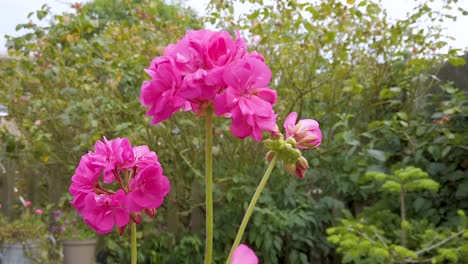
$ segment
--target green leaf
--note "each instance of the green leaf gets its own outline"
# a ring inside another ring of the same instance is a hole
[[[468,197],[468,179],[465,179],[462,183],[457,186],[457,190],[455,194],[456,197],[461,198]]]
[[[397,253],[398,255],[399,256],[403,258],[410,258],[417,259],[417,256],[415,252],[406,248],[402,246],[397,245],[393,245],[390,247],[394,250],[393,251]]]
[[[367,172],[362,178],[363,183],[369,180],[373,180],[380,181],[384,180],[389,176],[385,174],[385,173],[373,171],[369,172]]]
[[[347,144],[355,146],[359,145],[359,141],[357,141],[354,137],[354,135],[352,131],[345,131],[343,134],[343,138]]]
[[[466,64],[465,60],[461,57],[450,57],[449,59],[449,63],[453,65],[454,66],[464,66]]]
[[[247,19],[253,20],[257,18],[259,16],[260,12],[259,10],[255,10],[254,12],[247,16],[249,18]]]
[[[384,183],[381,188],[388,191],[393,192],[400,192],[401,190],[401,184],[394,181],[388,181]]]
[[[413,181],[405,185],[405,189],[409,191],[418,190],[426,190],[437,191],[439,188],[439,183],[431,179],[419,179],[414,181]]]
[[[369,149],[368,151],[367,149],[368,154],[375,159],[381,161],[381,162],[385,162],[387,158],[385,152],[384,152],[380,150],[373,149]]]
[[[425,208],[428,203],[427,203],[426,199],[419,197],[415,199],[413,203],[413,206],[417,212],[421,211],[421,209]]]

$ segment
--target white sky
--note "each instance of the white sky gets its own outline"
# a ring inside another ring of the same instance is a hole
[[[4,35],[9,35],[16,36],[21,33],[15,31],[16,24],[29,22],[27,18],[28,13],[38,10],[44,4],[50,5],[53,13],[60,13],[69,9],[70,3],[79,2],[84,2],[79,0],[0,0],[0,53],[6,53]],[[459,16],[456,22],[445,22],[444,26],[448,35],[455,37],[455,40],[449,43],[454,48],[466,49],[468,46],[468,17],[463,17]],[[389,16],[393,18],[404,18],[407,12],[411,11],[415,4],[414,0],[381,0],[384,8],[387,9]],[[206,5],[210,0],[185,0],[186,5],[190,6],[202,15],[206,12]],[[459,6],[468,9],[468,0],[459,0]]]

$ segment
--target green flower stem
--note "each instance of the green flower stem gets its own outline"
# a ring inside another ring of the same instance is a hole
[[[213,167],[212,156],[212,125],[213,113],[211,109],[208,109],[206,115],[205,132],[206,136],[205,149],[206,158],[205,156],[205,165],[206,173],[205,177],[206,201],[206,235],[205,264],[212,264],[213,233],[213,205],[212,182]]]
[[[277,155],[275,154],[272,159],[263,177],[254,194],[245,214],[233,244],[226,264],[230,264],[232,257],[234,251],[239,245],[246,227],[252,214],[258,200],[266,184],[277,161]]]
[[[136,223],[132,222],[131,225],[131,264],[137,264],[137,247],[136,230]]]

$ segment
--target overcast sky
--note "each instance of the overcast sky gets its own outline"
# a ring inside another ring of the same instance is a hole
[[[9,35],[16,36],[21,33],[15,32],[15,25],[22,23],[28,23],[27,14],[37,10],[44,4],[50,5],[53,13],[60,13],[70,9],[70,3],[79,2],[84,2],[79,0],[0,0],[0,53],[5,53],[5,40],[4,35]],[[455,40],[449,43],[453,47],[463,49],[468,48],[468,17],[458,17],[457,22],[446,22],[444,26],[448,35],[455,37]],[[416,5],[413,0],[382,0],[382,4],[392,18],[404,18],[408,12]],[[194,9],[202,15],[206,12],[206,4],[210,0],[186,0],[186,4]],[[468,0],[459,0],[459,6],[468,9]]]

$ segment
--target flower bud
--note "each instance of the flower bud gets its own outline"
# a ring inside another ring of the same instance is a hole
[[[284,163],[284,167],[288,173],[292,174],[290,175],[295,175],[299,178],[301,179],[303,178],[305,173],[309,167],[308,164],[307,160],[303,157],[302,156],[299,158],[294,162]]]
[[[274,139],[282,139],[283,136],[279,130],[278,126],[276,125],[275,129],[271,131],[270,132],[271,137]]]
[[[287,117],[284,123],[284,127],[286,132],[286,137],[288,141],[291,138],[295,140],[297,148],[305,149],[314,148],[318,147],[321,143],[322,139],[322,134],[317,121],[311,119],[307,119],[299,120],[296,125],[297,113],[291,112]]]

